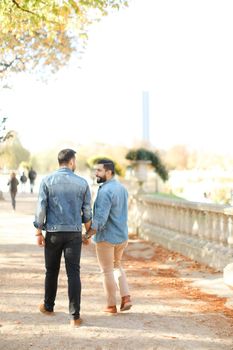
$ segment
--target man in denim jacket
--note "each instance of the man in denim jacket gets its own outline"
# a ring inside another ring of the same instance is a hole
[[[128,243],[128,229],[127,225],[128,205],[128,193],[124,186],[114,178],[115,171],[114,164],[110,159],[102,159],[98,161],[96,172],[97,183],[103,183],[99,188],[94,205],[94,212],[91,227],[84,236],[87,240],[93,235],[96,246],[97,257],[103,276],[104,288],[107,299],[107,305],[104,311],[110,314],[117,314],[116,299],[116,291],[118,286],[121,297],[120,311],[129,310],[132,305],[126,275],[121,265],[121,261],[124,250]]]
[[[40,311],[47,315],[53,315],[57,288],[57,284],[62,253],[64,252],[65,264],[68,281],[69,311],[71,319],[70,322],[72,326],[79,326],[82,321],[80,317],[81,284],[80,277],[80,260],[82,241],[82,222],[88,231],[90,227],[91,219],[92,218],[90,189],[86,180],[78,175],[74,174],[76,167],[76,162],[75,151],[71,149],[64,149],[59,152],[58,157],[59,169],[43,179],[40,186],[37,208],[34,224],[36,228],[37,244],[44,247],[46,272],[45,281],[45,290],[44,303],[39,306]],[[45,238],[41,231],[46,230]]]

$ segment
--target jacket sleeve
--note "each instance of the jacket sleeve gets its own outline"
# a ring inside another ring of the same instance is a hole
[[[44,229],[44,227],[46,219],[46,214],[48,199],[48,192],[46,184],[43,180],[42,182],[39,190],[38,200],[35,218],[35,220],[33,223],[35,228]]]
[[[82,207],[82,222],[85,223],[86,223],[92,219],[92,215],[91,200],[91,195],[89,186],[87,184],[87,188],[85,193],[83,202]]]
[[[103,192],[99,192],[95,202],[93,220],[91,226],[92,229],[99,231],[103,230],[107,222],[112,205],[112,193],[109,191],[101,191]]]

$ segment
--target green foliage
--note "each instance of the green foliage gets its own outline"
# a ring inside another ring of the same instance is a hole
[[[112,159],[108,158],[110,157],[102,156],[92,156],[94,157],[90,157],[87,161],[87,166],[91,169],[97,164],[99,160],[105,158],[103,159],[108,159],[112,160],[115,166],[115,170],[116,174],[120,176],[124,176],[125,174],[125,169],[118,163]]]
[[[23,161],[19,164],[19,168],[23,169],[27,171],[30,169],[29,161]]]
[[[114,160],[116,163],[121,165],[122,170],[124,175],[124,167],[127,163],[125,159],[126,148],[113,146],[104,144],[99,144],[97,143],[85,145],[80,145],[75,143],[67,142],[66,140],[65,144],[71,148],[77,151],[76,155],[77,161],[77,167],[76,172],[81,174],[86,172],[92,165],[88,164],[87,160],[94,158],[93,155],[103,156]],[[34,157],[33,162],[38,162],[32,166],[40,173],[47,173],[54,170],[58,168],[57,156],[59,151],[64,147],[64,142],[56,144],[54,148],[46,149],[48,150],[35,154]]]
[[[48,0],[44,1],[34,0],[0,0],[0,21],[1,25],[0,38],[0,73],[2,76],[10,72],[17,72],[21,71],[47,68],[52,72],[65,65],[71,56],[72,52],[77,51],[81,52],[85,46],[87,38],[87,31],[90,24],[99,19],[113,9],[117,9],[127,5],[127,0],[91,0],[87,1],[65,0]]]
[[[54,171],[58,168],[58,163],[57,159],[58,151],[60,150],[54,149],[49,149],[48,151],[44,151],[40,153],[39,153],[34,157],[34,161],[33,168],[34,168],[38,171],[37,172],[45,174]]]
[[[1,158],[0,159],[0,168],[4,168],[5,167],[9,169],[17,169],[22,161],[28,161],[30,158],[30,152],[22,146],[22,145],[16,133],[14,131],[14,136],[10,139],[1,144],[0,149]]]
[[[160,192],[158,193],[153,193],[153,197],[154,196],[159,199],[161,198],[161,199],[165,198],[173,200],[177,200],[188,201],[185,198],[178,196],[172,193],[164,193]]]
[[[212,190],[211,196],[211,200],[215,203],[227,205],[232,205],[231,192],[228,187],[222,187],[220,188],[216,188],[213,192]]]
[[[35,157],[31,157],[26,161],[22,161],[19,165],[19,167],[25,169],[23,170],[28,171],[31,169],[29,168],[38,169],[38,163]]]
[[[155,171],[161,178],[164,182],[168,180],[168,172],[165,166],[162,162],[157,152],[153,152],[144,148],[138,148],[140,149],[135,149],[131,150],[127,153],[125,157],[127,160],[134,161],[141,161],[139,160],[151,161],[151,164]]]
[[[192,163],[191,155],[189,153],[187,146],[183,145],[175,145],[167,151],[165,156],[165,160],[166,164],[169,169],[188,169],[190,164],[191,163]]]

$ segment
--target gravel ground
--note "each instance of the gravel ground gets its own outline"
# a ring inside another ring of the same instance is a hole
[[[17,212],[12,212],[8,194],[4,194],[6,201],[0,201],[0,350],[52,350],[85,349],[103,350],[112,349],[183,350],[193,349],[198,350],[233,350],[233,310],[227,307],[227,297],[205,292],[194,284],[198,280],[207,281],[219,277],[218,273],[209,268],[194,262],[180,255],[168,251],[157,245],[142,241],[131,235],[129,245],[124,256],[124,265],[128,278],[134,305],[130,311],[113,316],[107,316],[101,311],[105,305],[101,276],[95,254],[94,245],[84,246],[82,252],[81,270],[82,280],[82,317],[85,323],[79,328],[72,328],[69,324],[67,292],[67,282],[63,262],[61,267],[55,313],[53,317],[45,316],[39,313],[38,305],[43,299],[44,268],[43,249],[35,245],[34,229],[32,224],[35,208],[36,196],[25,193],[17,195]]]

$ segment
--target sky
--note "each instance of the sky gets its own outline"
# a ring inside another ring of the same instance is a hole
[[[142,139],[142,92],[148,90],[149,96],[150,130],[150,142],[153,147],[160,149],[167,149],[178,144],[184,144],[191,148],[222,153],[231,153],[231,143],[232,133],[231,122],[233,114],[233,48],[232,44],[233,28],[233,0],[131,0],[129,8],[121,10],[104,18],[90,28],[88,47],[80,63],[74,56],[69,65],[45,83],[26,74],[15,77],[12,89],[2,89],[0,93],[0,109],[8,118],[8,127],[17,130],[24,146],[34,152],[53,146],[61,139],[82,144],[93,142],[100,142],[131,147]]]

